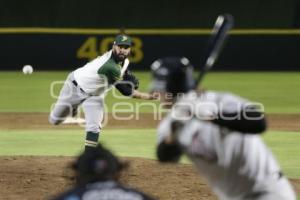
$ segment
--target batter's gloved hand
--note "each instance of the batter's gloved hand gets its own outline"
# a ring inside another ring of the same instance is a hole
[[[137,90],[139,87],[139,80],[128,70],[127,70],[124,75],[123,78],[122,82],[123,81],[129,82],[133,84],[135,90]]]

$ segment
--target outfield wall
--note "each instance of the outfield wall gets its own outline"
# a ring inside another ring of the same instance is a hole
[[[19,70],[23,65],[28,64],[39,70],[71,70],[81,66],[98,55],[110,49],[114,36],[119,31],[116,29],[60,29],[38,28],[2,28],[0,31],[0,51],[1,55],[0,66],[2,70]],[[300,50],[300,30],[280,30],[244,29],[240,30],[236,29],[230,33],[231,36],[214,70],[235,70],[239,71],[264,70],[300,70],[300,59],[298,59]],[[128,29],[126,32],[132,36],[134,44],[132,48],[131,67],[137,69],[148,69],[152,62],[158,58],[168,56],[184,56],[190,59],[192,63],[196,66],[203,51],[208,37],[210,33],[210,29]]]
[[[132,0],[128,1],[120,0],[109,1],[105,0],[51,0],[46,1],[36,0],[29,0],[25,1],[15,0],[1,0],[0,13],[0,27],[50,27],[71,28],[75,27],[80,28],[98,28],[102,27],[109,28],[119,28],[123,27],[128,28],[193,28],[210,28],[215,19],[219,14],[226,13],[231,13],[236,19],[235,27],[240,28],[292,28],[299,23],[299,1],[295,0],[253,0],[249,1],[233,0],[171,0],[154,0],[148,1]]]

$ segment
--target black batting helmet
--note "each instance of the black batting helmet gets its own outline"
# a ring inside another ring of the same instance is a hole
[[[83,153],[78,157],[77,161],[73,164],[73,168],[77,175],[76,180],[78,185],[99,181],[111,180],[114,179],[119,172],[127,165],[118,160],[118,158],[105,148],[102,145],[98,144],[98,146]]]
[[[179,93],[185,93],[193,89],[195,84],[193,73],[193,67],[188,59],[184,57],[168,57],[156,60],[151,66],[153,76],[152,89],[154,91],[162,91],[166,92],[171,93],[175,95]]]

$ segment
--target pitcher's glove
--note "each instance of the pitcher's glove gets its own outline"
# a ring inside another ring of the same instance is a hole
[[[133,85],[135,90],[137,90],[139,87],[139,80],[128,70],[127,70],[124,75],[123,78],[122,82],[123,81],[128,82],[132,84]]]

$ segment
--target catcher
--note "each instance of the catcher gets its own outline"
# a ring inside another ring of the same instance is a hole
[[[129,36],[123,34],[121,35],[117,35],[114,42],[111,50],[96,58],[82,67],[77,69],[69,74],[66,80],[55,105],[49,116],[49,122],[54,125],[57,125],[63,122],[69,115],[76,117],[78,106],[82,104],[86,122],[85,127],[86,132],[85,149],[89,149],[94,147],[98,144],[98,140],[101,127],[99,125],[103,119],[104,109],[104,97],[106,92],[113,86],[119,90],[123,95],[135,98],[148,100],[155,99],[153,95],[144,93],[138,91],[139,83],[138,79],[127,69],[129,62],[128,57],[130,54],[132,42]]]
[[[119,178],[121,173],[127,166],[127,164],[120,161],[110,151],[103,147],[99,143],[99,145],[89,151],[87,151],[80,155],[76,162],[72,166],[75,173],[76,186],[53,199],[54,200],[99,200],[103,199],[120,200],[151,200],[152,198],[145,194],[132,188],[127,187],[119,183]]]
[[[252,103],[247,100],[232,94],[224,92],[207,91],[205,90],[199,92],[193,91],[194,85],[193,68],[187,58],[166,58],[155,61],[152,66],[153,76],[153,90],[161,95],[161,103],[172,107],[170,113],[163,119],[158,128],[158,138],[157,153],[158,159],[162,162],[177,162],[182,154],[186,154],[220,199],[227,200],[296,200],[295,194],[288,180],[282,172],[276,160],[271,152],[264,143],[259,134],[265,131],[266,127],[266,121],[264,115],[258,104]]]

